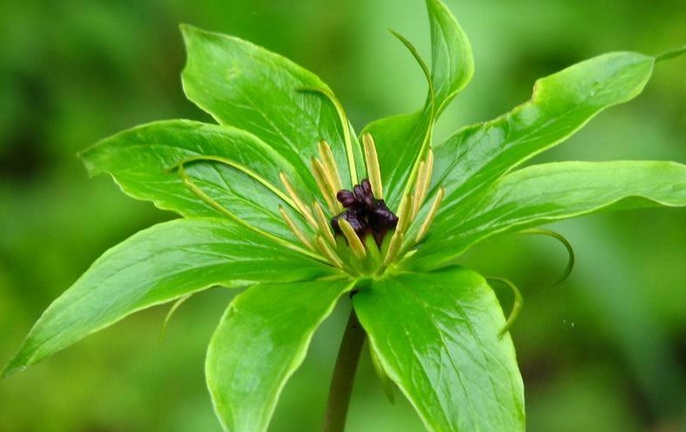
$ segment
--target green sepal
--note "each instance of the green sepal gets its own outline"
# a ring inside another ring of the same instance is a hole
[[[315,330],[330,313],[339,297],[352,288],[353,280],[343,278],[333,279],[329,278],[303,282],[276,284],[262,284],[254,286],[234,299],[225,313],[210,342],[206,364],[207,383],[217,415],[226,431],[237,432],[255,432],[266,431],[280,394],[287,381],[302,363]]]
[[[601,211],[638,208],[653,206],[686,206],[686,165],[673,162],[646,161],[578,162],[573,161],[536,165],[519,170],[505,176],[486,189],[468,198],[453,213],[444,213],[443,219],[435,221],[429,238],[406,263],[406,267],[428,269],[446,265],[474,244],[496,234],[508,233],[551,222],[585,215]]]
[[[138,233],[104,253],[73,285],[51,304],[36,323],[17,353],[3,369],[2,376],[18,371],[139,310],[155,305],[171,301],[192,293],[217,285],[231,287],[244,286],[256,282],[283,282],[309,279],[333,273],[331,268],[294,252],[233,222],[221,219],[201,218],[176,220],[159,224]]]
[[[461,200],[481,189],[487,187],[495,180],[532,157],[557,145],[576,132],[601,111],[614,105],[629,101],[640,94],[652,73],[655,58],[632,52],[616,52],[602,55],[573,65],[559,72],[536,81],[531,100],[494,120],[465,127],[434,148],[435,163],[430,198],[441,188],[445,188],[445,196],[437,217],[437,221],[454,212]]]
[[[368,336],[368,340],[386,374],[400,389],[414,407],[428,430],[464,432],[479,431],[510,432],[524,431],[525,425],[523,384],[517,365],[515,353],[509,334],[498,337],[506,322],[496,296],[481,275],[460,267],[448,267],[432,273],[408,273],[394,274],[376,281],[370,288],[358,292],[353,298],[354,308]]]
[[[330,144],[336,160],[340,163],[347,160],[344,127],[350,130],[349,122],[341,118],[342,113],[328,95],[334,95],[331,90],[320,78],[284,57],[241,39],[184,25],[182,29],[188,57],[182,76],[183,86],[187,97],[221,124],[242,129],[260,138],[285,158],[305,178],[309,193],[317,194],[317,186],[311,174],[310,161],[313,156],[317,156],[317,144],[323,139]],[[353,132],[351,136],[355,161],[362,161],[361,150]],[[344,185],[351,185],[349,172],[340,165],[339,170]]]
[[[135,198],[152,201],[157,207],[176,212],[186,217],[201,216],[225,216],[195,194],[184,182],[180,170],[186,173],[191,182],[219,206],[245,222],[279,237],[295,241],[294,235],[286,225],[278,210],[280,205],[288,207],[285,190],[278,176],[283,173],[300,193],[303,201],[312,203],[313,195],[307,193],[304,179],[288,161],[270,146],[254,135],[239,129],[185,120],[171,120],[147,124],[122,132],[103,140],[80,154],[92,176],[104,172],[111,175],[124,192]],[[307,230],[307,225],[301,224]]]

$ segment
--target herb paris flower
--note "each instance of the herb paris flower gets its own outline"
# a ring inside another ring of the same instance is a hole
[[[470,44],[456,20],[439,0],[426,0],[431,28],[431,67],[408,40],[396,35],[419,63],[429,86],[425,105],[415,113],[381,119],[364,127],[358,139],[333,91],[316,76],[280,56],[236,38],[183,26],[188,58],[182,82],[187,97],[215,118],[217,125],[183,120],[163,121],[137,127],[104,140],[81,154],[91,173],[108,172],[126,193],[185,217],[146,229],[103,254],[90,269],[43,313],[19,351],[4,369],[5,375],[24,368],[140,309],[186,297],[212,286],[250,287],[232,300],[213,335],[207,354],[206,377],[216,412],[226,431],[265,431],[282,389],[302,361],[314,332],[344,294],[350,294],[354,319],[359,318],[379,373],[397,386],[412,404],[429,431],[521,431],[525,425],[523,387],[511,339],[500,333],[507,321],[485,278],[455,263],[461,253],[488,237],[611,208],[686,205],[686,166],[672,162],[640,161],[551,163],[518,168],[523,162],[565,140],[601,110],[637,97],[650,77],[656,58],[626,51],[601,55],[537,81],[532,99],[493,121],[465,127],[442,142],[434,144],[431,133],[436,119],[469,81],[474,70]]]

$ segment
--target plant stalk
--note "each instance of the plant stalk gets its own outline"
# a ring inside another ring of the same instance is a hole
[[[339,350],[333,373],[323,428],[323,432],[344,432],[356,370],[366,335],[353,309],[350,314]]]

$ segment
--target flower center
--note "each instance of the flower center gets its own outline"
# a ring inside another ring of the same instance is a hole
[[[364,241],[367,235],[372,235],[378,247],[380,247],[387,232],[397,226],[398,218],[387,206],[383,199],[378,199],[374,196],[371,185],[368,179],[364,179],[360,184],[354,186],[352,191],[344,189],[337,192],[336,198],[346,210],[331,219],[331,226],[336,234],[343,234],[338,219],[343,219],[348,222],[360,240]]]
[[[323,206],[316,200],[310,207],[303,202],[283,173],[281,179],[294,208],[303,218],[314,233],[310,236],[292,219],[284,208],[280,209],[285,221],[296,236],[311,253],[320,255],[323,260],[353,275],[380,275],[391,265],[410,255],[412,251],[424,238],[442,199],[444,193],[442,188],[437,189],[432,203],[428,211],[423,205],[428,197],[433,165],[433,155],[430,148],[413,168],[404,194],[396,213],[389,209],[383,197],[380,169],[374,141],[369,133],[362,136],[367,177],[350,189],[343,189],[333,153],[326,141],[319,144],[319,157],[312,157],[312,172],[320,191],[323,205],[328,209],[328,214],[334,216],[327,219]],[[413,224],[421,212],[423,220],[421,224]]]

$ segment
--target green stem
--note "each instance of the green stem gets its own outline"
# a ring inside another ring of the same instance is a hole
[[[346,419],[356,371],[362,349],[366,335],[353,309],[350,314],[340,347],[333,374],[323,429],[323,432],[344,432]]]

